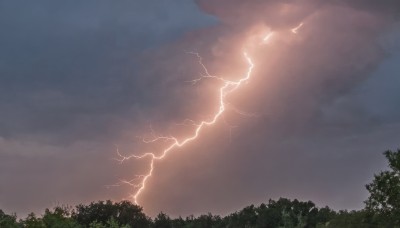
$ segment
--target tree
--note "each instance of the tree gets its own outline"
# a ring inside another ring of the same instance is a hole
[[[186,224],[185,220],[181,217],[173,219],[172,219],[171,223],[173,228],[183,228],[187,225]]]
[[[15,228],[19,227],[17,222],[16,219],[16,215],[9,215],[5,214],[1,209],[0,211],[0,227]]]
[[[90,222],[89,228],[130,228],[130,226],[128,225],[120,226],[117,221],[113,218],[110,218],[105,225],[100,222],[94,221],[91,224]]]
[[[268,205],[264,204],[264,203],[259,206],[256,210],[258,215],[257,222],[257,227],[270,227],[275,228],[273,227],[278,227],[283,224],[282,213],[281,209],[277,207],[272,206],[275,202],[276,201],[270,200]]]
[[[192,227],[201,228],[207,228],[220,227],[221,219],[219,216],[215,216],[210,213],[206,214],[208,215],[201,215],[197,218],[193,220],[192,225]]]
[[[92,203],[88,205],[78,205],[72,216],[78,223],[86,227],[87,227],[91,224],[99,225],[98,224],[106,225],[112,218],[117,222],[119,226],[128,225],[133,228],[139,227],[141,228],[150,227],[151,221],[142,211],[141,207],[132,203],[128,201],[124,201],[117,203],[107,200],[106,202],[100,201],[96,203]]]
[[[37,218],[35,214],[34,213],[30,213],[25,220],[22,220],[21,223],[24,226],[22,227],[35,228],[46,228],[46,227],[41,218]]]
[[[365,221],[365,211],[361,210],[362,211],[354,211],[340,210],[334,217],[334,218],[325,224],[321,224],[316,227],[321,228],[373,228],[379,228],[383,226],[375,226],[370,224]]]
[[[70,208],[57,206],[57,208],[56,206],[52,212],[48,209],[46,209],[42,219],[43,222],[46,227],[57,228],[75,228],[82,227],[72,218],[71,217]]]
[[[331,209],[330,208],[326,206],[326,207],[320,209],[317,215],[317,219],[318,223],[322,228],[324,226],[336,216],[336,212]]]
[[[366,209],[370,212],[370,216],[373,220],[378,219],[383,222],[387,223],[389,227],[400,226],[400,149],[396,151],[390,151],[383,152],[388,161],[390,170],[381,172],[377,175],[375,175],[372,183],[365,185],[370,194],[369,198],[365,201],[366,205]]]
[[[166,215],[166,214],[162,212],[158,214],[154,221],[154,228],[171,228],[172,226],[172,222],[168,215]]]

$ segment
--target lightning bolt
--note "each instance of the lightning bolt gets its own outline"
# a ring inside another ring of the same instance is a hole
[[[291,32],[295,34],[297,34],[299,29],[305,24],[303,22],[301,23],[296,27],[291,29]]]
[[[275,33],[272,32],[268,33],[265,37],[264,35],[263,42],[267,42],[273,35]]]
[[[204,120],[197,124],[191,120],[185,120],[183,124],[189,124],[195,127],[195,128],[192,134],[180,140],[172,136],[157,136],[151,128],[152,139],[143,139],[143,143],[154,143],[158,141],[171,142],[166,148],[162,149],[161,154],[157,156],[155,153],[145,153],[141,155],[135,155],[135,154],[127,156],[121,154],[117,147],[117,152],[118,158],[114,159],[122,163],[131,159],[137,159],[150,158],[149,171],[143,175],[136,175],[134,179],[130,180],[120,180],[119,184],[113,185],[111,186],[118,186],[122,184],[128,185],[137,190],[131,196],[134,202],[138,205],[138,199],[141,194],[146,188],[146,184],[148,180],[153,174],[155,162],[164,159],[167,155],[167,154],[175,149],[180,148],[197,139],[203,129],[206,127],[216,124],[226,110],[227,106],[226,97],[230,94],[234,92],[251,78],[255,65],[252,59],[246,50],[243,50],[242,55],[248,66],[246,72],[243,77],[237,80],[228,80],[218,76],[211,75],[206,67],[203,63],[203,60],[199,53],[193,52],[189,52],[197,57],[199,65],[202,67],[204,73],[200,78],[190,81],[194,84],[204,79],[214,79],[222,82],[222,85],[219,89],[219,94],[218,98],[219,102],[219,107],[217,111],[210,120]],[[268,32],[265,36],[261,37],[261,44],[265,44],[271,39],[274,34],[273,32]],[[302,23],[295,28],[291,29],[292,33],[296,34],[298,29],[304,24]]]

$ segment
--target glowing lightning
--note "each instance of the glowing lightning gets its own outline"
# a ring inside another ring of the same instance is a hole
[[[150,168],[147,174],[143,175],[137,175],[133,180],[121,180],[120,183],[129,185],[138,190],[132,196],[135,203],[138,204],[138,197],[145,189],[147,180],[153,175],[154,163],[157,160],[162,160],[168,153],[174,149],[182,147],[197,138],[204,127],[214,125],[222,115],[226,109],[227,104],[225,100],[226,97],[237,89],[251,78],[253,70],[255,66],[247,51],[243,51],[243,55],[248,65],[247,71],[242,78],[236,81],[227,80],[221,77],[211,75],[202,61],[202,57],[198,53],[190,52],[189,53],[197,56],[199,64],[202,67],[205,74],[201,76],[201,78],[190,81],[194,84],[205,78],[214,78],[224,83],[219,89],[219,108],[210,121],[203,120],[198,124],[191,120],[185,120],[184,124],[188,122],[195,127],[193,134],[180,141],[176,137],[168,136],[156,136],[153,130],[151,129],[153,139],[149,140],[142,139],[144,143],[153,143],[158,141],[171,142],[169,146],[162,150],[162,154],[158,156],[153,153],[145,153],[141,155],[135,155],[125,156],[120,153],[118,149],[117,150],[118,159],[115,159],[121,163],[131,159],[142,159],[148,157],[150,158]],[[263,43],[267,41],[273,36],[273,32],[270,32],[262,38]],[[292,32],[296,34],[298,29],[304,24],[302,23],[295,28],[291,29]],[[139,180],[142,180],[137,184]]]
[[[273,34],[273,32],[271,32],[267,34],[263,39],[264,42],[268,41],[272,36]]]
[[[301,23],[296,27],[291,29],[292,33],[297,34],[299,29],[305,24],[303,22]]]
[[[197,138],[201,130],[206,126],[215,124],[226,108],[225,97],[240,87],[240,85],[247,81],[251,76],[254,65],[252,61],[247,52],[242,52],[249,66],[246,76],[237,81],[232,81],[226,80],[220,77],[212,76],[208,74],[202,77],[210,77],[215,78],[224,82],[224,84],[219,90],[219,104],[220,106],[218,111],[210,121],[202,121],[199,125],[198,123],[193,135],[188,137],[181,141],[174,137],[157,137],[151,141],[144,140],[145,143],[155,142],[159,140],[166,140],[174,142],[170,146],[163,150],[161,155],[157,156],[153,153],[146,153],[140,156],[135,155],[125,156],[121,155],[117,149],[117,153],[120,158],[116,160],[121,161],[121,163],[132,158],[141,159],[147,157],[151,157],[150,165],[150,169],[147,175],[138,176],[143,178],[141,182],[138,186],[132,183],[138,179],[134,179],[131,181],[120,181],[123,183],[139,188],[133,196],[134,202],[138,205],[137,198],[145,188],[146,181],[151,177],[154,169],[154,161],[163,159],[167,154],[169,152],[175,148],[181,147]],[[204,65],[201,63],[202,67]]]

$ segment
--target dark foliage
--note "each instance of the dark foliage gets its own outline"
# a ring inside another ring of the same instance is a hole
[[[400,150],[395,151],[386,151],[384,154],[388,161],[390,170],[381,172],[377,175],[375,175],[372,183],[366,185],[367,190],[371,193],[367,201],[365,201],[368,214],[369,220],[377,224],[376,220],[385,221],[386,227],[400,227]]]
[[[105,225],[113,218],[120,226],[124,225],[128,225],[132,228],[141,228],[150,227],[151,221],[142,211],[142,207],[135,205],[128,201],[123,201],[118,203],[114,203],[109,200],[105,201],[100,201],[96,203],[92,203],[88,205],[80,205],[76,206],[76,210],[72,214],[72,218],[85,227],[89,227],[89,225],[95,222]]]
[[[0,227],[7,227],[11,228],[18,227],[18,225],[16,219],[16,215],[9,215],[5,214],[1,209],[0,212]]]

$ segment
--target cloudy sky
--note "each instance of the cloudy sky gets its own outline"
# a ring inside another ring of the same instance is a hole
[[[130,180],[149,171],[149,159],[130,160],[121,164],[117,160],[117,147],[122,155],[152,153],[159,154],[167,144],[142,144],[140,137],[150,138],[153,134],[183,138],[194,131],[193,126],[179,124],[188,119],[198,122],[210,119],[218,109],[218,88],[222,85],[218,80],[206,79],[193,85],[190,81],[200,77],[204,72],[193,52],[199,53],[210,73],[233,81],[245,75],[248,66],[241,52],[248,50],[255,65],[251,80],[226,98],[227,109],[216,125],[204,129],[197,140],[168,154],[164,160],[155,162],[155,168],[138,200],[150,216],[162,211],[175,216],[210,212],[225,214],[249,205],[265,202],[270,198],[287,197],[313,201],[320,206],[328,205],[335,209],[359,209],[368,195],[364,187],[379,170],[386,169],[382,151],[400,148],[400,8],[397,0],[318,1],[314,0],[283,1],[261,0],[200,0],[64,1],[45,0],[33,1],[0,0],[0,159],[0,209],[24,215],[32,210],[39,213],[45,208],[61,204],[75,204],[107,199],[118,200],[129,198],[136,190],[129,185],[113,186],[121,180]],[[260,45],[262,36],[271,32],[275,34],[264,44]],[[290,31],[303,22],[296,34]]]

